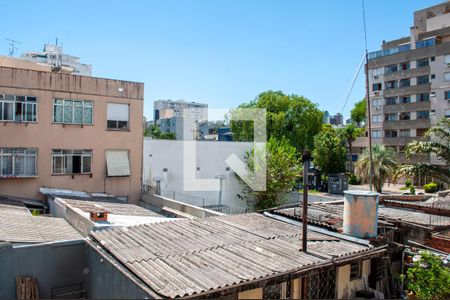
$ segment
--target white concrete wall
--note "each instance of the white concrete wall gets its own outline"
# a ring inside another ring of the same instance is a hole
[[[174,191],[176,195],[176,200],[183,201],[183,198],[194,202],[198,200],[199,206],[202,202],[202,198],[205,198],[205,204],[218,204],[219,198],[219,192],[213,191],[186,191],[183,187],[183,141],[173,140],[155,140],[148,138],[144,138],[143,173],[143,184],[155,187],[156,183],[156,178],[161,178],[161,191],[163,196],[171,196]],[[237,180],[233,171],[225,171],[228,166],[225,161],[231,154],[235,154],[242,160],[244,160],[245,153],[252,150],[253,143],[249,142],[243,142],[195,141],[196,147],[196,167],[200,168],[196,175],[199,178],[214,178],[221,175],[226,177],[223,179],[222,200],[222,204],[237,207],[246,208],[246,202],[239,199],[235,194],[241,194],[242,190],[242,186]],[[163,174],[163,168],[167,168],[167,175]]]

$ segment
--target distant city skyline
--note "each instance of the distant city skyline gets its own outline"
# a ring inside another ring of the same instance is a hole
[[[17,22],[15,14],[4,14],[3,19],[6,24],[16,24],[3,28],[3,38],[11,38],[20,41],[15,57],[24,52],[42,50],[44,42],[54,43],[57,37],[67,53],[79,57],[84,62],[92,65],[93,76],[106,77],[143,82],[145,86],[144,114],[149,120],[153,119],[153,101],[161,99],[181,99],[208,104],[210,108],[231,108],[252,100],[261,92],[271,89],[305,96],[331,114],[342,113],[347,118],[354,103],[364,97],[364,79],[362,69],[344,110],[342,110],[351,81],[364,53],[363,27],[361,10],[363,1],[320,2],[278,1],[170,1],[131,2],[126,5],[119,1],[113,1],[107,6],[99,2],[80,1],[77,5],[62,2],[52,6],[33,2],[0,0],[3,11],[20,11],[22,19],[28,22]],[[434,0],[402,0],[398,1],[366,1],[366,11],[369,51],[379,50],[382,41],[409,35],[408,28],[413,24],[412,15],[413,11],[443,2]],[[59,22],[55,27],[55,17],[68,12],[80,18],[75,22]],[[8,55],[8,43],[5,39],[0,48],[0,55]],[[40,26],[29,26],[34,23]]]

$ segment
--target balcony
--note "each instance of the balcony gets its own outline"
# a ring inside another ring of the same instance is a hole
[[[374,59],[389,55],[398,54],[396,53],[405,52],[411,50],[411,46],[410,44],[406,44],[400,46],[388,49],[381,50],[368,53],[368,59]]]
[[[404,78],[412,78],[414,77],[427,75],[430,73],[430,69],[429,65],[424,67],[420,67],[412,69],[402,70],[390,73],[384,73],[384,78],[386,81],[397,80]]]
[[[413,141],[419,140],[417,141],[422,141],[425,139],[422,137],[391,137],[389,138],[384,138],[384,141],[383,141],[386,146],[404,146]]]
[[[383,106],[383,112],[386,113],[396,113],[417,111],[424,110],[430,110],[431,105],[429,101],[427,102],[423,102],[405,103],[401,103],[393,105],[393,104]]]
[[[407,155],[404,153],[398,153],[397,156],[398,161],[403,164],[408,164],[420,162],[429,162],[430,160],[430,158],[428,156],[424,155],[410,155],[408,158]]]
[[[407,95],[417,94],[430,92],[431,86],[431,84],[420,84],[422,85],[418,85],[400,88],[389,89],[385,89],[383,92],[383,96],[385,97],[389,97]]]
[[[429,128],[430,126],[430,119],[419,119],[415,120],[407,120],[389,121],[385,121],[383,124],[383,129],[387,130],[402,129],[424,128]]]

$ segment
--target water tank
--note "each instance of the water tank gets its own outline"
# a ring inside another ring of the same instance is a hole
[[[356,190],[346,190],[344,193],[344,203],[343,226],[343,233],[360,238],[373,238],[377,237],[378,205],[378,198],[379,194],[375,192]]]

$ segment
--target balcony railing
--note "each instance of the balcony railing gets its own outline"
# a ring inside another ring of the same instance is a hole
[[[403,52],[410,51],[411,49],[411,45],[409,44],[404,44],[406,45],[401,45],[397,47],[382,50],[371,52],[368,55],[368,59],[374,59]],[[420,41],[417,41],[415,45],[416,49],[434,46],[439,42],[436,38],[431,38],[429,39],[424,40]]]

